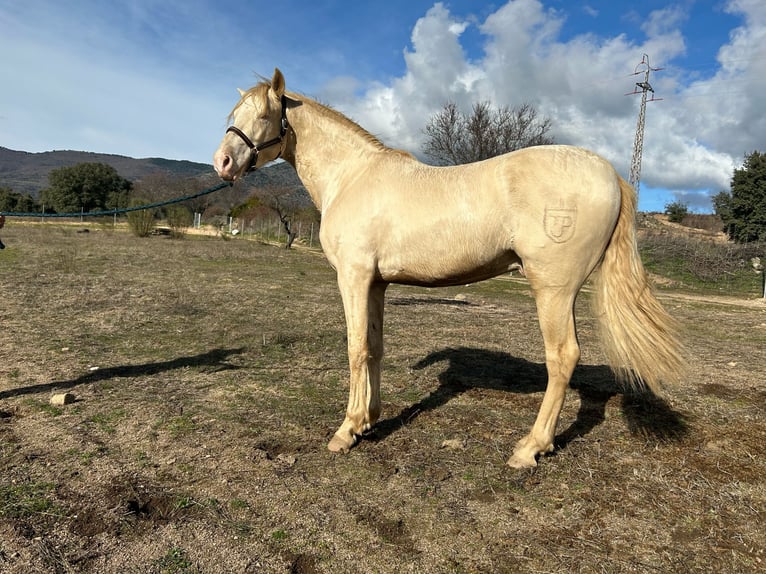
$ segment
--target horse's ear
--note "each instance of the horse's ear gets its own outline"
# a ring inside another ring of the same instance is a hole
[[[281,71],[277,67],[275,69],[271,84],[271,88],[275,95],[280,98],[284,95],[285,87],[285,82],[284,77]]]
[[[245,93],[245,91],[239,88],[237,88],[237,90],[240,95],[240,97],[244,97]]]

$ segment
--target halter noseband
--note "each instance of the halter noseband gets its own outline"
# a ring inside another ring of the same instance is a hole
[[[255,170],[259,152],[267,148],[275,145],[282,144],[285,135],[289,126],[286,114],[287,105],[286,96],[282,94],[281,101],[281,120],[280,133],[278,137],[272,139],[257,145],[253,143],[249,137],[240,129],[233,125],[226,130],[226,133],[232,132],[241,138],[250,150],[250,160],[246,170],[247,172]],[[276,159],[281,156],[282,151],[281,146],[279,153]]]

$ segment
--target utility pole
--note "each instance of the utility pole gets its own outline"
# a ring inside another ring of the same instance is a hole
[[[636,66],[634,75],[644,74],[644,80],[635,84],[634,91],[625,95],[642,94],[641,102],[637,124],[629,177],[629,182],[634,188],[637,196],[639,192],[641,164],[643,149],[644,130],[645,118],[645,110],[647,101],[658,101],[663,98],[656,98],[654,94],[654,90],[649,82],[650,72],[662,70],[664,68],[652,68],[649,64],[649,58],[647,54],[644,54],[641,62]],[[648,92],[651,92],[651,98],[647,99]]]

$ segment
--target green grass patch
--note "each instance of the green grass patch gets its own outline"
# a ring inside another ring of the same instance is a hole
[[[152,562],[152,566],[158,570],[162,574],[190,574],[198,572],[198,569],[194,566],[193,562],[189,559],[187,551],[177,546],[173,546],[161,557]]]
[[[639,242],[641,256],[647,270],[670,281],[670,286],[674,288],[680,287],[692,291],[713,294],[723,294],[735,296],[750,296],[762,294],[762,277],[752,268],[751,259],[757,256],[763,257],[766,252],[766,247],[762,244],[752,244],[742,245],[730,243],[719,243],[674,235],[651,233],[647,233]]]
[[[28,399],[24,402],[32,411],[45,414],[52,417],[60,416],[63,412],[61,408],[50,404],[49,402],[37,399]]]
[[[0,485],[0,516],[6,518],[24,518],[39,514],[60,515],[60,513],[51,497],[54,490],[54,485],[49,483],[24,483],[22,484],[12,484]]]
[[[283,542],[289,538],[289,534],[285,530],[279,529],[272,532],[271,535],[272,540],[279,542]]]
[[[117,408],[108,412],[95,413],[87,419],[87,422],[94,424],[101,430],[109,434],[112,434],[116,432],[116,424],[127,416],[127,411],[123,408]]]
[[[197,428],[197,426],[191,415],[183,414],[169,419],[165,425],[166,428],[174,438],[187,435],[194,432]]]

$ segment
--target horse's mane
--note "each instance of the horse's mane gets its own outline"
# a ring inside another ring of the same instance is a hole
[[[304,95],[288,91],[285,93],[288,98],[293,99],[311,107],[321,114],[329,117],[348,128],[355,134],[359,136],[379,150],[403,154],[412,157],[410,153],[402,150],[395,149],[385,145],[382,141],[349,118],[340,112],[327,105],[321,103]],[[249,98],[262,98],[266,97],[266,93],[271,87],[271,82],[265,79],[246,91],[240,100],[229,115],[228,120],[230,123],[234,114],[239,107]]]

